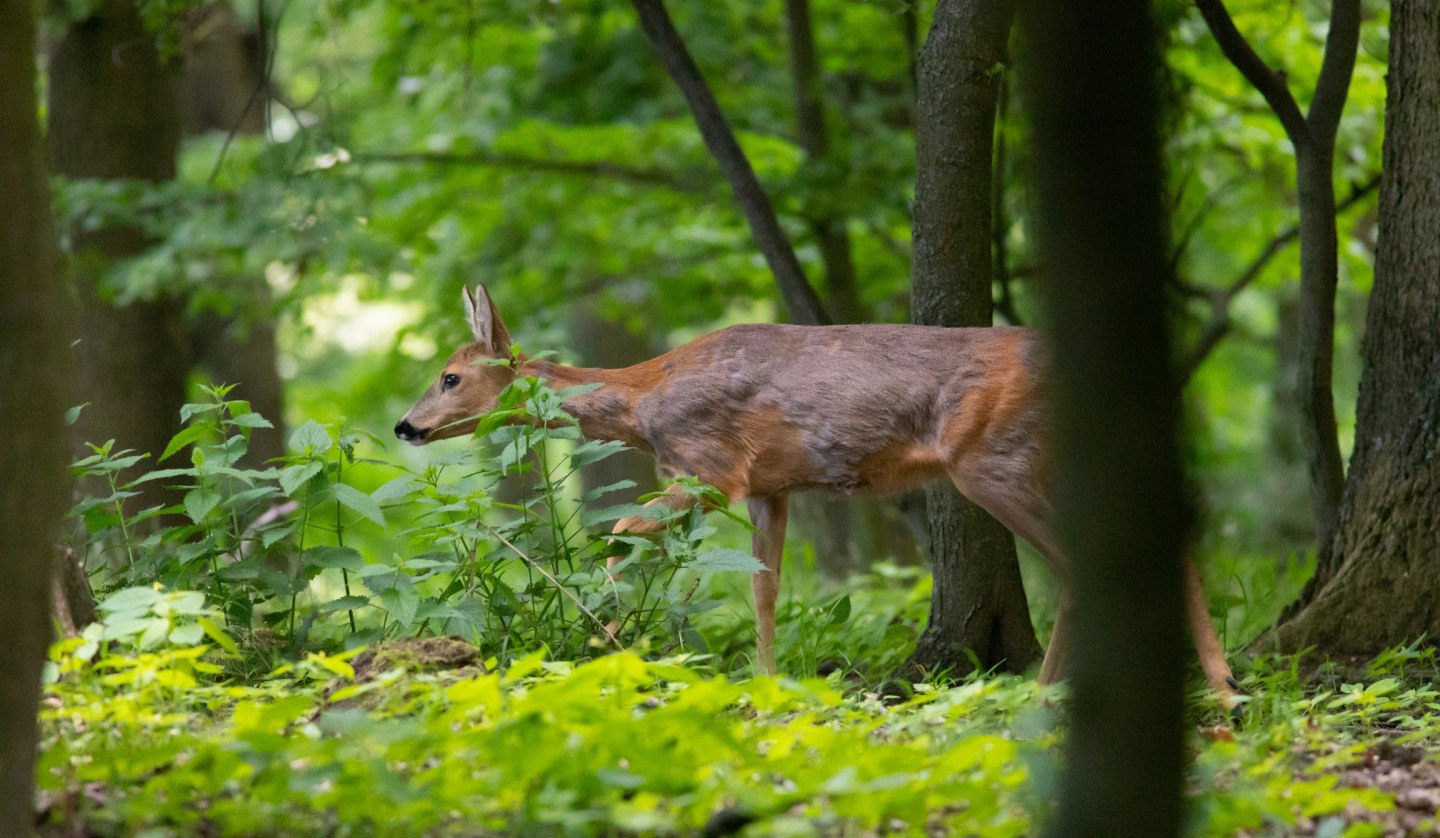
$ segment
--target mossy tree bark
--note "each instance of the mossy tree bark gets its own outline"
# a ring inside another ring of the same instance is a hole
[[[1324,656],[1372,656],[1387,647],[1440,633],[1440,562],[1436,562],[1440,535],[1440,327],[1440,117],[1440,5],[1422,0],[1398,0],[1392,5],[1387,102],[1375,280],[1367,314],[1355,447],[1328,562],[1335,570],[1328,583],[1318,585],[1308,604],[1264,640],[1291,651],[1311,647]]]

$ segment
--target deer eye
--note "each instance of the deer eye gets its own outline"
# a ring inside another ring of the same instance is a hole
[[[442,392],[451,389],[459,383],[460,379],[458,375],[451,373],[449,374],[445,374],[442,378]]]

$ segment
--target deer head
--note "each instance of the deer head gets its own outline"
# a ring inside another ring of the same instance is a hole
[[[465,311],[476,341],[458,349],[453,353],[438,377],[393,429],[397,437],[414,445],[471,434],[477,426],[479,417],[495,407],[499,393],[516,378],[516,373],[511,363],[511,339],[507,329],[483,285],[477,285],[473,291],[462,287]],[[503,364],[489,363],[496,360],[507,361]]]

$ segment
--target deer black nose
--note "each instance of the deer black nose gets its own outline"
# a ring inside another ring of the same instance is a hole
[[[394,426],[394,433],[399,439],[407,441],[418,437],[423,436],[423,432],[417,429],[406,420],[403,419]]]

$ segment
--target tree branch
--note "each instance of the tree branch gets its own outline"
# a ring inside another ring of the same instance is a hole
[[[1232,325],[1228,308],[1235,298],[1259,277],[1267,265],[1300,235],[1300,224],[1290,226],[1274,237],[1230,284],[1207,295],[1212,308],[1212,312],[1190,352],[1182,363],[1178,374],[1181,386],[1185,386],[1223,338],[1229,333]],[[1381,176],[1376,174],[1353,188],[1351,194],[1337,206],[1337,214],[1352,207],[1378,187]]]
[[[645,35],[655,53],[686,99],[705,144],[727,177],[757,244],[775,277],[790,318],[796,323],[819,324],[831,322],[800,266],[790,241],[780,226],[772,206],[703,76],[674,26],[662,0],[632,0]]]
[[[1271,68],[1267,65],[1237,28],[1222,0],[1196,0],[1196,5],[1225,56],[1263,96],[1281,123],[1290,139],[1297,149],[1310,141],[1310,129],[1303,114],[1288,87],[1285,73]]]
[[[1306,121],[1314,140],[1328,146],[1333,143],[1346,99],[1358,51],[1361,16],[1361,0],[1332,0],[1330,23],[1320,71]]]

